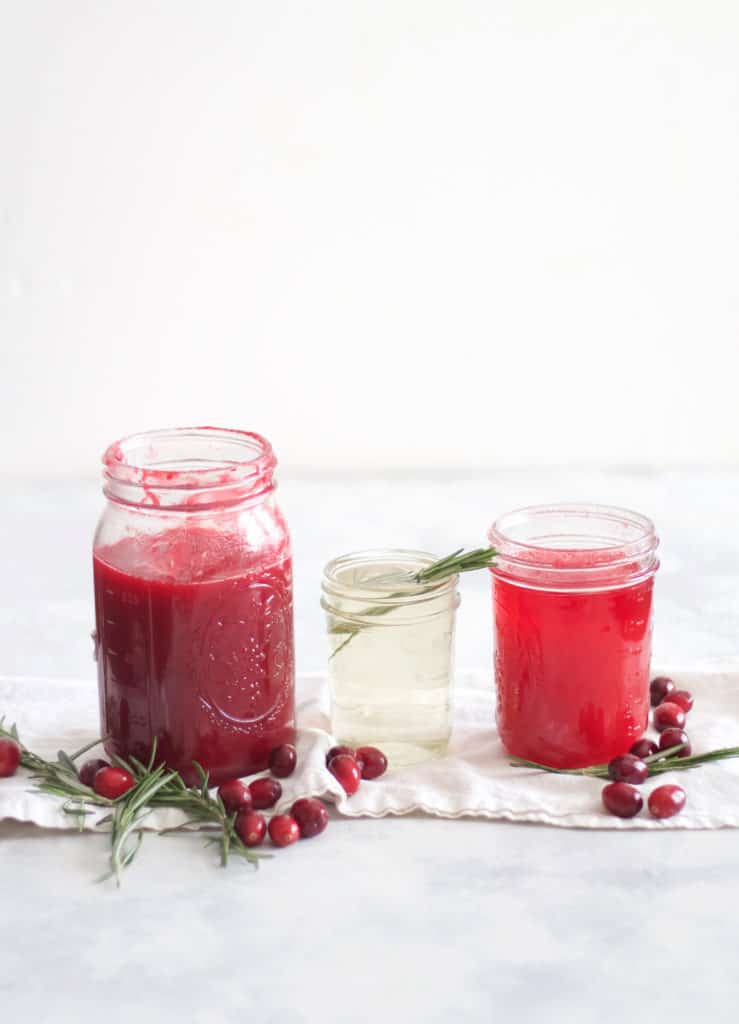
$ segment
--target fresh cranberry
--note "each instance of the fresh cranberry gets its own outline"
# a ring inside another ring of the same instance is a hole
[[[99,769],[94,778],[94,789],[97,794],[111,800],[116,800],[135,786],[135,780],[131,774],[124,769],[114,766],[108,766]]]
[[[650,697],[652,706],[655,707],[664,701],[672,693],[677,689],[674,682],[670,677],[656,677],[650,683]]]
[[[243,811],[251,811],[253,803],[251,791],[248,784],[239,779],[232,779],[223,783],[218,789],[218,794],[227,812],[231,814]]]
[[[21,749],[18,743],[10,738],[0,738],[0,777],[8,777],[13,775],[16,771],[20,762],[21,754]]]
[[[285,847],[297,841],[300,837],[300,831],[298,823],[291,815],[281,814],[273,817],[269,823],[269,832],[270,838],[273,844],[279,847]]]
[[[633,744],[629,753],[641,759],[651,756],[659,751],[658,745],[653,741],[647,738],[642,738]]]
[[[694,705],[694,699],[692,693],[686,690],[678,690],[669,696],[670,702],[677,704],[681,707],[686,714],[691,711]]]
[[[686,801],[686,795],[683,789],[677,785],[664,785],[653,790],[648,799],[648,806],[650,814],[657,819],[664,819],[672,817],[682,810]]]
[[[290,744],[284,744],[273,749],[269,756],[269,768],[273,776],[280,778],[285,778],[290,776],[295,769],[297,762],[297,752],[295,747]]]
[[[282,794],[282,788],[279,782],[271,778],[263,777],[255,780],[249,784],[249,788],[252,799],[252,805],[255,810],[261,810],[268,809],[274,806],[280,798]]]
[[[642,784],[648,776],[649,772],[648,766],[644,761],[632,754],[626,754],[613,759],[608,765],[608,777],[616,782],[622,782],[637,785]]]
[[[264,816],[260,813],[249,810],[243,810],[239,812],[235,822],[235,830],[246,847],[252,847],[260,845],[264,840],[267,830],[267,824]]]
[[[291,814],[298,823],[301,838],[305,839],[314,837],[324,831],[328,823],[328,813],[326,808],[320,800],[315,798],[301,798],[294,803],[291,809]]]
[[[356,758],[356,751],[351,747],[343,745],[338,745],[329,749],[326,755],[326,762],[327,768],[334,756],[346,755],[354,759]]]
[[[358,765],[361,760],[361,765],[360,770],[362,779],[367,780],[371,780],[380,777],[386,771],[388,763],[385,755],[377,748],[370,746],[365,746],[357,749],[356,753]]]
[[[660,750],[667,750],[682,744],[682,748],[671,755],[681,758],[690,756],[692,752],[692,748],[687,733],[679,728],[672,728],[664,731],[660,737]]]
[[[361,780],[361,773],[355,759],[345,754],[339,754],[331,759],[328,767],[331,773],[335,776],[342,786],[347,794],[351,796],[358,790]]]
[[[79,770],[79,776],[80,782],[89,787],[93,786],[96,773],[103,768],[110,767],[109,763],[103,759],[96,758],[87,761],[83,763]]]
[[[630,818],[639,813],[643,805],[643,799],[639,791],[634,787],[623,782],[614,782],[605,786],[602,792],[602,800],[605,807],[611,814],[623,818]]]
[[[668,701],[659,705],[653,712],[653,724],[655,729],[660,733],[670,728],[677,728],[682,729],[685,724],[686,719],[684,710],[677,704]]]

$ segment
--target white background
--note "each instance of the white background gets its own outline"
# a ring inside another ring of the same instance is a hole
[[[329,470],[537,464],[674,465],[739,462],[735,362],[739,316],[739,7],[734,1],[606,3],[589,0],[386,0],[301,3],[0,0],[0,384],[1,472],[23,475],[96,474],[101,448],[116,436],[147,427],[205,422],[260,430],[270,437],[287,469]]]

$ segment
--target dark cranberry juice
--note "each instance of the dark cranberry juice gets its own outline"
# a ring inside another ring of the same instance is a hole
[[[493,575],[493,598],[496,640],[495,667],[498,730],[508,753],[555,767],[575,768],[605,762],[627,751],[646,728],[649,706],[648,688],[651,640],[652,577],[632,585],[587,592],[538,589]],[[568,565],[574,564],[574,551],[566,556]]]
[[[212,784],[266,768],[270,751],[280,744],[294,741],[294,674],[291,561],[286,543],[250,554],[236,536],[192,526],[151,536],[131,536],[94,552],[98,674],[103,728],[108,752],[146,760],[156,737],[158,760],[179,771],[188,783],[196,782],[193,760],[210,772]]]

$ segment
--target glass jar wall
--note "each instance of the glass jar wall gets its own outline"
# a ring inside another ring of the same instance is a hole
[[[394,766],[416,763],[445,753],[451,731],[453,658],[455,617],[458,604],[457,575],[432,584],[418,585],[412,575],[437,560],[424,552],[388,549],[353,553],[333,560],[325,567],[322,594],[330,644],[329,675],[333,732],[339,742],[351,746],[372,745],[380,747]]]
[[[658,540],[650,519],[628,510],[594,505],[561,505],[525,508],[502,517],[490,528],[489,539],[497,553],[492,575],[495,646],[494,665],[497,694],[497,725],[503,743],[510,754],[556,767],[572,768],[601,763],[626,752],[646,728],[649,705],[648,685],[651,650],[653,577],[659,565],[656,554]]]
[[[291,552],[288,529],[274,498],[275,457],[269,443],[257,434],[213,428],[187,428],[138,434],[112,445],[103,457],[106,503],[95,534],[93,557],[96,621],[96,647],[102,727],[108,753],[146,760],[156,739],[158,759],[180,772],[189,784],[197,779],[191,762],[198,761],[215,783],[265,768],[271,748],[295,738]]]

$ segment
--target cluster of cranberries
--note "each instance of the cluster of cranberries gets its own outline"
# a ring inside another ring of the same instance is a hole
[[[297,752],[292,744],[283,744],[272,750],[269,757],[269,768],[272,777],[260,777],[248,783],[240,779],[232,779],[220,784],[218,794],[227,813],[236,815],[234,826],[243,843],[250,848],[260,845],[268,832],[273,844],[279,847],[289,846],[299,839],[311,838],[323,832],[328,823],[328,813],[323,803],[317,798],[301,798],[294,802],[289,814],[273,815],[268,823],[261,811],[273,808],[282,795],[282,787],[278,779],[290,777],[297,765]],[[388,759],[375,747],[362,747],[357,750],[344,746],[336,746],[329,751],[326,760],[329,769],[339,781],[349,796],[356,792],[362,779],[374,779],[385,773]],[[100,759],[89,759],[79,769],[80,782],[104,798],[116,800],[134,787],[135,780],[129,771]],[[21,758],[21,747],[11,738],[1,738],[0,743],[0,778],[15,774]]]
[[[603,789],[602,798],[605,808],[613,815],[624,818],[631,818],[640,812],[643,806],[643,797],[635,787],[646,781],[650,770],[644,758],[677,747],[673,756],[688,757],[692,751],[690,740],[684,729],[687,714],[693,707],[693,696],[688,690],[678,690],[673,680],[667,677],[657,677],[650,682],[650,697],[653,710],[652,720],[655,730],[660,734],[658,744],[646,737],[634,743],[629,752],[614,759],[608,764],[608,775],[613,781]],[[686,795],[682,787],[675,785],[662,785],[652,791],[648,799],[648,808],[651,815],[659,819],[669,818],[679,813],[685,805]]]
[[[273,808],[282,795],[282,786],[276,779],[289,777],[295,769],[297,762],[297,755],[294,745],[284,744],[272,750],[269,759],[269,766],[272,777],[262,777],[247,783],[239,779],[232,779],[219,786],[218,794],[228,814],[236,814],[235,825],[236,832],[247,847],[255,847],[263,842],[267,833],[275,846],[286,847],[300,839],[312,838],[323,832],[328,823],[328,813],[323,803],[317,798],[301,798],[294,802],[289,814],[273,815],[268,823],[261,811]]]
[[[356,749],[343,745],[331,747],[326,756],[326,764],[329,770],[340,783],[348,796],[354,795],[358,789],[362,780],[373,780],[383,775],[387,768],[388,762],[383,752],[373,746],[364,746]]]
[[[239,779],[233,779],[225,782],[218,788],[218,794],[228,814],[236,814],[235,829],[244,844],[250,848],[260,845],[268,833],[273,844],[280,847],[288,846],[301,838],[310,838],[319,834],[326,828],[328,821],[328,812],[320,800],[312,798],[301,798],[292,805],[291,814],[273,815],[268,824],[262,811],[273,808],[282,795],[282,786],[276,779],[291,776],[297,764],[297,754],[293,745],[283,744],[272,751],[269,758],[269,767],[273,777],[261,777],[249,783]]]

